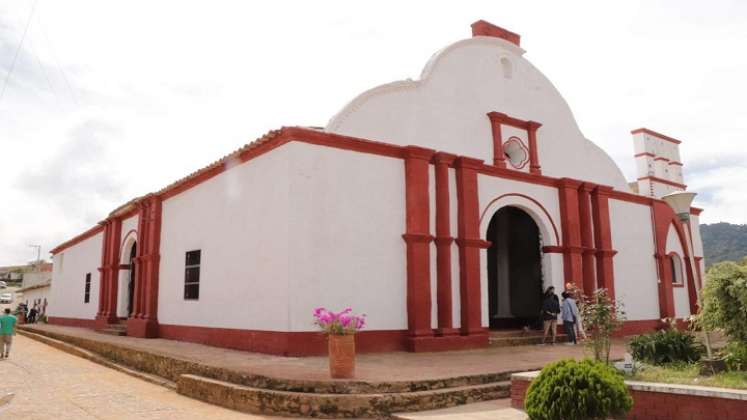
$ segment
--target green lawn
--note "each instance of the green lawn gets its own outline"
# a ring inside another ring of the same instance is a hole
[[[747,389],[747,372],[743,371],[736,371],[724,372],[713,376],[707,377],[699,375],[699,367],[695,364],[683,364],[685,363],[665,366],[654,366],[645,364],[633,375],[627,376],[626,379],[640,381],[693,385],[719,387],[741,389]]]

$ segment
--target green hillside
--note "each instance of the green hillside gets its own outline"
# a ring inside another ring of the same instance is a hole
[[[707,266],[726,260],[735,261],[740,260],[747,255],[747,225],[741,225],[722,222],[713,224],[704,224],[700,227],[704,250],[704,255]]]

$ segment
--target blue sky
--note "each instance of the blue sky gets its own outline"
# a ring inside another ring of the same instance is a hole
[[[103,219],[109,211],[133,197],[156,190],[270,130],[285,125],[323,125],[348,101],[371,86],[418,76],[429,56],[444,46],[470,35],[469,24],[482,18],[520,34],[527,58],[549,77],[569,103],[583,133],[611,155],[630,179],[634,178],[630,130],[644,126],[682,140],[685,182],[700,195],[695,204],[704,207],[703,222],[747,223],[747,148],[744,144],[747,131],[747,82],[747,3],[734,1],[586,2],[507,2],[485,1],[435,2],[295,2],[161,1],[99,2],[39,0],[0,105],[0,190],[5,204],[0,208],[0,265],[28,261],[36,254],[27,244],[41,244],[43,252]],[[4,81],[24,31],[33,1],[0,2],[0,82]]]

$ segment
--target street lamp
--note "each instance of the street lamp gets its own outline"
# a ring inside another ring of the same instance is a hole
[[[661,197],[675,212],[683,224],[689,223],[690,217],[690,210],[692,202],[697,193],[682,191],[677,191]],[[708,359],[712,359],[712,353],[709,332],[704,326],[703,329]],[[702,299],[701,292],[696,286],[695,288],[699,306],[702,308]],[[695,249],[692,246],[692,237],[690,237],[691,249]]]
[[[692,202],[697,193],[682,191],[677,191],[664,196],[662,198],[676,213],[682,222],[687,222],[690,218],[690,210]]]

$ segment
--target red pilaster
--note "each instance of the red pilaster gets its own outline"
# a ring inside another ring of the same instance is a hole
[[[575,284],[579,289],[583,289],[583,265],[581,239],[580,218],[578,190],[582,182],[568,178],[561,178],[558,183],[564,257],[564,265],[565,283],[571,282]]]
[[[596,249],[597,286],[601,288],[607,289],[609,296],[614,299],[615,295],[615,287],[613,257],[618,252],[613,249],[611,230],[611,226],[609,206],[609,196],[613,189],[607,186],[598,186],[594,188],[591,196],[592,204],[592,214],[594,230],[594,241]]]
[[[101,265],[98,269],[100,273],[99,308],[96,318],[96,322],[97,328],[103,328],[108,324],[116,322],[117,282],[118,269],[112,268],[116,265],[118,268],[118,256],[121,221],[115,218],[105,220],[102,242]]]
[[[581,236],[581,245],[583,249],[582,260],[582,268],[583,288],[584,294],[591,295],[596,288],[596,280],[594,259],[595,249],[592,224],[591,199],[591,192],[595,185],[588,183],[584,183],[579,188],[578,199],[579,197],[579,209]]]
[[[415,340],[434,336],[431,324],[430,262],[430,243],[433,239],[429,231],[430,227],[429,188],[429,167],[434,151],[414,146],[407,146],[405,152],[406,208],[406,233],[402,235],[406,243],[407,253],[407,298],[408,324],[410,348],[416,348]]]
[[[665,202],[656,200],[652,204],[652,210],[654,218],[654,226],[656,242],[656,252],[654,256],[657,262],[659,275],[659,293],[660,315],[663,318],[675,318],[675,312],[671,269],[666,252],[666,245],[669,228],[673,223],[678,223],[677,217],[672,209]],[[683,248],[686,248],[686,244],[683,244]]]
[[[501,124],[505,115],[495,112],[491,112],[486,115],[490,118],[493,140],[493,147],[494,153],[493,164],[497,167],[502,168],[506,168],[506,157],[503,149]]]
[[[704,258],[700,256],[695,256],[694,258],[698,281],[698,287],[700,290],[703,286],[703,281],[701,265],[701,260]]]
[[[489,247],[490,243],[481,239],[479,231],[479,203],[477,179],[477,169],[482,165],[482,160],[460,157],[455,160],[457,187],[458,209],[458,237],[456,241],[459,247],[461,314],[461,329],[463,335],[477,335],[486,334],[481,322],[480,259],[480,249]]]
[[[449,173],[449,166],[457,156],[440,152],[434,155],[436,198],[436,236],[435,241],[437,253],[437,303],[438,325],[437,334],[443,336],[459,334],[457,329],[453,328],[452,311],[453,307],[452,303],[451,248],[454,239],[451,235],[450,220]]]
[[[162,209],[161,204],[161,197],[156,195],[150,195],[138,203],[139,220],[138,229],[140,235],[135,266],[137,271],[135,288],[134,315],[128,321],[127,329],[128,335],[139,337],[150,338],[158,336],[158,301],[160,250],[161,218]]]
[[[540,123],[532,121],[528,121],[527,124],[528,141],[529,145],[530,161],[530,173],[537,174],[541,174],[541,167],[539,162],[537,142],[536,135],[537,129],[542,126]]]

